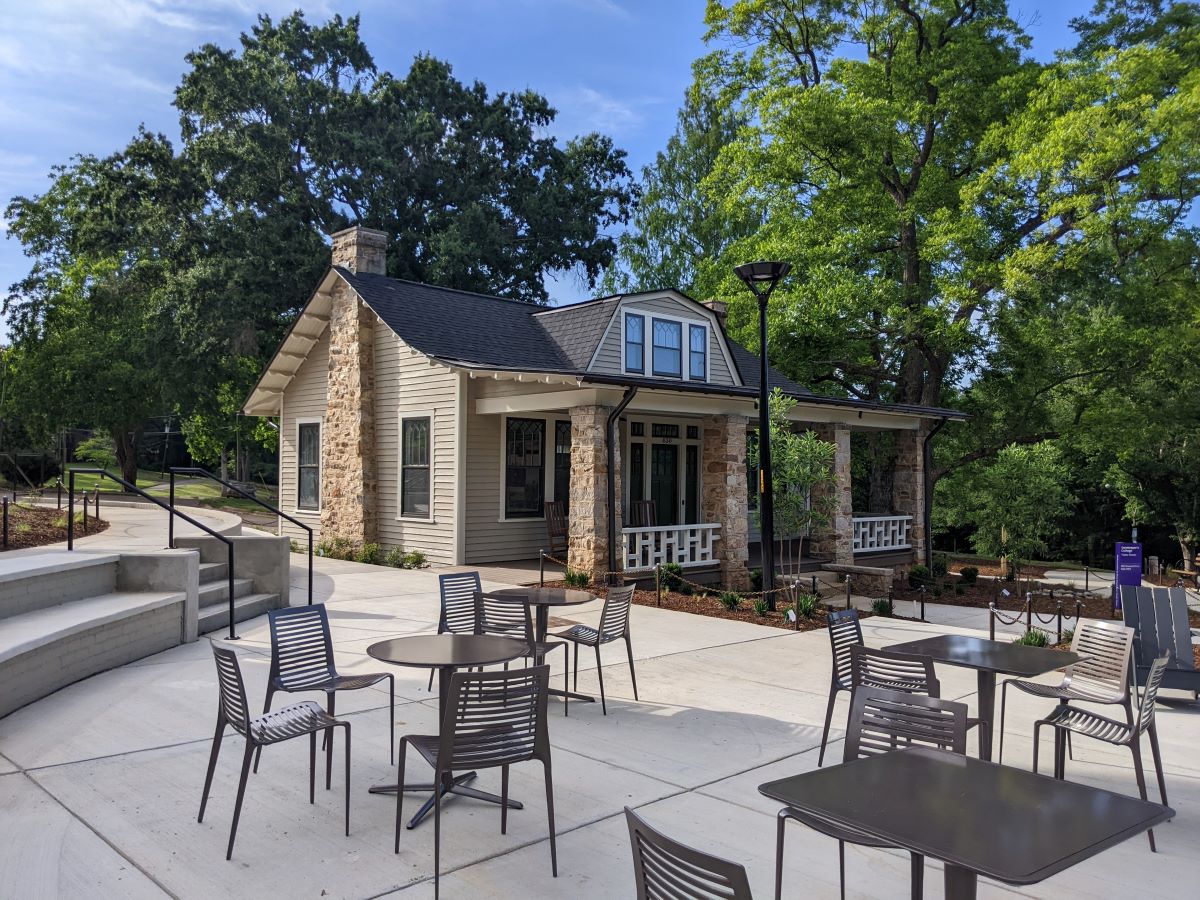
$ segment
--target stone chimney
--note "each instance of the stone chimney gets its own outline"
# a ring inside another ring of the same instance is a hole
[[[386,249],[389,235],[382,231],[355,225],[332,234],[332,265],[346,268],[357,274],[386,274]]]
[[[321,501],[321,525],[324,538],[344,537],[357,546],[377,540],[377,477],[375,431],[374,362],[375,314],[342,279],[336,279],[331,291],[329,337],[327,406],[322,432]],[[332,234],[332,264],[360,274],[385,274],[387,234],[381,231],[354,226]]]
[[[717,300],[702,301],[702,305],[708,308],[714,312],[723,331],[726,326],[726,321],[728,304],[723,301]]]

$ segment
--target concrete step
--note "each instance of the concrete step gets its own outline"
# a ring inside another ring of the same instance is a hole
[[[199,585],[199,605],[201,609],[217,604],[227,604],[229,597],[229,584],[227,578],[222,580],[203,583]],[[233,583],[234,595],[235,599],[246,596],[253,591],[253,580],[243,578],[235,578]]]
[[[0,618],[11,617],[91,597],[107,594],[115,590],[119,555],[111,553],[93,553],[85,551],[48,551],[24,556],[6,556],[0,560]]]
[[[201,562],[199,566],[200,578],[200,584],[204,584],[216,581],[220,581],[226,579],[228,571],[228,562]]]
[[[269,610],[279,606],[279,594],[249,594],[236,599],[234,612],[235,622],[241,622],[264,614]],[[204,634],[229,627],[229,613],[228,602],[199,609],[199,633]]]

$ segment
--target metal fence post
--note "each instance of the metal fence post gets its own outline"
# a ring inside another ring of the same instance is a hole
[[[9,499],[4,497],[3,502],[3,549],[7,550],[9,546]]]
[[[1085,592],[1090,590],[1090,567],[1085,565]]]
[[[846,591],[846,609],[848,610],[852,608],[851,593],[851,583],[852,577],[850,573],[846,573],[845,577]]]
[[[1032,592],[1026,592],[1026,616],[1027,632],[1031,632],[1033,627],[1032,624],[1033,599]]]
[[[539,587],[544,587],[544,567],[545,553],[544,549],[539,549]]]
[[[62,506],[62,494],[63,484],[61,478],[56,480],[57,498],[57,509],[61,510]]]
[[[68,550],[73,550],[74,526],[74,470],[71,470],[69,474],[67,533]]]
[[[1057,603],[1057,637],[1056,644],[1062,644],[1063,628],[1063,622],[1062,603],[1060,599]]]
[[[94,515],[96,520],[99,521],[100,517],[100,492],[98,488],[97,488],[94,495],[95,507]]]
[[[308,588],[308,605],[312,605],[313,601],[313,532],[311,528],[308,529]]]
[[[175,472],[172,470],[169,474],[169,498],[168,525],[168,548],[174,549],[174,518],[173,511],[175,507]]]
[[[83,495],[82,527],[84,535],[87,535],[88,525],[88,499],[87,492],[84,490]]]
[[[661,573],[661,563],[656,563],[655,568],[656,598],[656,606],[661,607],[662,594]]]
[[[989,640],[995,641],[996,606],[994,602],[989,604]]]

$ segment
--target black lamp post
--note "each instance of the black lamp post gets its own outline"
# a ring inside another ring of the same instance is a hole
[[[759,485],[761,533],[760,537],[763,573],[762,586],[764,592],[772,592],[775,586],[773,488],[771,463],[767,342],[767,311],[769,297],[779,282],[790,271],[791,263],[776,261],[758,261],[737,266],[734,271],[757,298],[759,309],[760,349],[759,422]],[[774,612],[776,606],[774,593],[767,593],[768,608]]]

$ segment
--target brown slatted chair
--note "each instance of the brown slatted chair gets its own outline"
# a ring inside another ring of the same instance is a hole
[[[272,651],[271,665],[264,704],[264,713],[269,712],[275,692],[325,692],[327,713],[334,717],[336,692],[366,689],[387,679],[390,690],[390,714],[389,761],[394,763],[395,733],[395,682],[393,674],[384,672],[342,675],[336,670],[327,610],[323,603],[304,606],[275,609],[268,612]],[[326,754],[326,788],[330,790],[333,746],[328,734],[322,744]],[[258,769],[260,750],[255,759],[254,770]]]
[[[625,807],[633,858],[637,900],[678,900],[683,897],[692,900],[752,900],[745,868],[741,865],[699,851],[673,840],[650,826],[629,808]]]
[[[1139,793],[1142,800],[1148,800],[1141,753],[1141,734],[1148,732],[1162,805],[1168,804],[1159,745],[1154,724],[1154,708],[1158,691],[1161,686],[1170,661],[1169,654],[1164,653],[1153,662],[1148,673],[1138,712],[1136,724],[1128,724],[1068,705],[1059,705],[1048,717],[1037,722],[1034,729],[1033,770],[1038,772],[1039,731],[1044,724],[1063,731],[1068,735],[1075,734],[1096,739],[1111,745],[1127,747],[1132,753]],[[1056,759],[1055,778],[1065,779],[1065,760]],[[1152,828],[1147,832],[1152,852],[1157,852]]]
[[[434,785],[441,784],[444,776],[455,771],[501,768],[501,834],[506,833],[510,765],[535,759],[543,764],[546,790],[552,872],[557,877],[556,844],[550,746],[547,727],[547,690],[550,673],[548,665],[520,669],[477,673],[456,672],[452,674],[440,735],[404,735],[400,741],[394,851],[399,853],[407,749],[409,745],[435,769]],[[434,791],[434,812],[435,899],[440,889],[440,791]]]
[[[606,704],[600,654],[600,645],[623,639],[626,646],[635,701],[638,697],[630,634],[630,613],[635,584],[608,588],[602,611],[598,629],[582,624],[576,625],[562,632],[557,632],[552,636],[571,642],[574,646],[574,688],[578,691],[578,658],[580,645],[594,647],[602,704],[602,712],[606,716]]]
[[[546,641],[538,643],[535,639],[531,609],[528,604],[509,598],[494,597],[477,590],[473,596],[475,608],[474,619],[474,634],[493,635],[512,638],[523,641],[529,646],[529,652],[524,658],[545,657],[550,651],[561,647],[564,651],[564,692],[569,688],[569,657],[566,643],[561,641]],[[564,715],[568,714],[569,697],[564,696]],[[508,670],[508,662],[503,667]]]
[[[642,500],[632,502],[630,512],[630,527],[657,527],[656,500]]]
[[[544,504],[544,511],[547,527],[549,547],[551,553],[568,553],[569,541],[569,524],[563,501],[549,501]]]
[[[1061,706],[1073,701],[1123,706],[1128,725],[1133,725],[1132,698],[1128,687],[1135,630],[1115,622],[1087,620],[1074,633],[1071,648],[1073,652],[1083,654],[1086,658],[1066,668],[1060,683],[1051,685],[1017,678],[1005,679],[1001,689],[999,763],[1003,760],[1006,691],[1010,685],[1035,697],[1058,700]]]
[[[967,707],[963,704],[926,696],[864,685],[855,691],[851,703],[850,720],[844,748],[843,763],[914,745],[939,748],[966,755]],[[869,847],[891,848],[875,838],[786,806],[778,813],[775,897],[780,900],[782,894],[783,852],[786,821],[790,819],[800,822],[821,833],[838,840],[841,898],[845,898],[845,843]],[[921,898],[923,890],[924,855],[911,853],[911,895],[914,900]]]
[[[934,697],[940,697],[940,683],[936,676],[933,660],[929,657],[871,648],[860,645],[850,645],[850,651],[852,691],[862,687],[875,687]]]
[[[860,646],[864,643],[857,610],[850,609],[830,612],[827,618],[827,623],[832,652],[832,675],[818,761],[818,768],[822,765],[837,696],[840,692],[852,690],[852,679],[850,651],[853,646]]]
[[[345,835],[349,835],[350,771],[350,723],[331,717],[314,701],[305,701],[253,718],[249,714],[244,684],[236,655],[230,649],[212,646],[219,683],[219,703],[216,727],[197,822],[202,822],[226,725],[230,726],[246,740],[227,851],[227,861],[231,858],[252,758],[261,747],[308,735],[310,739],[310,804],[315,802],[316,732],[324,732],[328,738],[334,727],[345,727]]]

